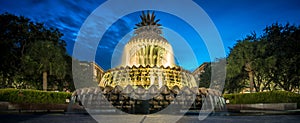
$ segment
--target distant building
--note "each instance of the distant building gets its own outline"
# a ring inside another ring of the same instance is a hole
[[[105,72],[103,68],[96,63],[94,62],[90,62],[82,61],[78,64],[80,64],[81,67],[82,65],[82,70],[86,71],[90,69],[92,70],[93,76],[93,81],[95,81],[99,83],[100,81],[100,80],[104,74]]]
[[[105,72],[102,67],[97,64],[98,63],[92,62],[91,61],[91,65],[93,66],[93,73],[95,81],[97,81],[99,83]]]
[[[205,72],[204,69],[208,64],[208,62],[205,62],[202,64],[197,68],[192,72],[194,73],[192,73],[195,78],[196,82],[199,83],[201,79],[200,76],[202,74]]]

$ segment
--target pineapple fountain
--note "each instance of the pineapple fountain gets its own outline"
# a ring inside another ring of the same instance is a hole
[[[176,65],[174,61],[174,56],[172,47],[166,39],[162,35],[161,25],[154,14],[146,13],[142,12],[141,18],[141,22],[137,24],[134,33],[135,34],[125,46],[122,59],[122,63],[117,67],[106,71],[99,83],[99,87],[94,87],[78,89],[73,93],[72,100],[79,100],[86,109],[101,110],[117,109],[127,113],[138,114],[148,114],[162,111],[172,104],[171,112],[178,112],[185,110],[200,110],[204,101],[204,97],[208,97],[210,104],[205,104],[211,108],[219,110],[224,110],[224,99],[220,97],[222,92],[204,88],[199,88],[192,73]]]
[[[108,86],[114,87],[118,85],[124,88],[128,85],[135,87],[140,86],[146,89],[153,85],[158,86],[159,88],[165,85],[170,88],[177,86],[181,87],[185,86],[192,87],[197,87],[196,81],[193,76],[190,72],[186,71],[180,67],[175,65],[174,60],[173,51],[172,47],[166,39],[161,36],[162,32],[160,27],[159,20],[155,20],[155,16],[153,12],[150,16],[149,12],[147,15],[143,12],[142,17],[141,15],[142,22],[136,24],[135,35],[125,46],[123,54],[122,63],[119,67],[108,70],[104,75],[100,82],[99,86],[103,87]]]

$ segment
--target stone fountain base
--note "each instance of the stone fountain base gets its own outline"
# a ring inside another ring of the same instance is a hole
[[[158,87],[154,85],[146,89],[141,86],[135,87],[129,85],[124,88],[120,86],[110,87],[112,86],[100,87],[94,87],[78,89],[73,93],[72,99],[70,105],[76,101],[82,105],[90,112],[114,112],[119,111],[132,114],[150,114],[158,112],[173,113],[180,113],[185,112],[189,110],[215,110],[220,111],[225,110],[225,102],[220,92],[211,89],[201,88],[195,88],[197,87],[190,88],[186,86],[179,88],[177,85],[170,89],[166,86]],[[205,104],[205,108],[203,108],[203,104]]]

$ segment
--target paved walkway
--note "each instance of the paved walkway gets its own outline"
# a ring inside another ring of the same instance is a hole
[[[71,114],[53,113],[47,114],[41,113],[35,114],[29,113],[24,114],[0,114],[0,123],[14,123],[18,122],[31,123],[94,123],[98,122],[95,119],[102,123],[141,123],[171,123],[176,121],[178,123],[221,123],[277,123],[300,123],[300,115],[260,115],[254,116],[256,115],[246,116],[210,116],[205,119],[200,121],[198,118],[198,115],[191,115],[180,117],[172,115],[124,115],[120,116],[114,115],[93,115],[93,117],[87,114]]]

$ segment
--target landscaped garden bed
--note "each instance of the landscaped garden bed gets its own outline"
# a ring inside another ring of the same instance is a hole
[[[20,110],[18,111],[25,110],[31,111],[42,110],[48,111],[51,110],[59,110],[66,111],[68,107],[68,101],[71,97],[71,93],[61,92],[53,92],[47,91],[32,90],[6,89],[0,89],[0,110]]]
[[[272,91],[268,92],[249,93],[243,94],[224,94],[224,97],[228,104],[227,105],[227,109],[230,110],[291,110],[295,109],[300,108],[300,94],[292,93],[294,92],[278,91]]]

